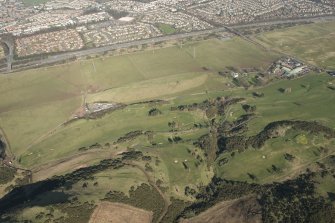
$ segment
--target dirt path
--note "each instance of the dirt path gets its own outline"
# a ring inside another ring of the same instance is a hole
[[[26,147],[25,151],[29,150],[31,147],[37,144],[47,138],[55,132],[67,122],[69,121],[67,120],[68,121],[63,122],[55,127],[49,130],[37,138],[36,138]]]
[[[303,163],[294,167],[293,169],[283,176],[276,177],[273,181],[281,181],[292,178],[292,176],[296,175],[296,174],[304,168],[305,168],[314,163],[325,159],[331,156],[331,155],[335,155],[335,152],[334,152],[319,158],[312,161]],[[267,178],[271,177],[271,175],[267,177]]]
[[[148,173],[144,170],[144,168],[138,165],[131,162],[125,162],[125,164],[136,168],[143,172],[147,179],[149,184],[156,189],[163,199],[164,201],[164,208],[160,216],[157,221],[157,223],[161,222],[163,218],[166,214],[171,203],[170,202],[170,201],[151,178]]]
[[[256,195],[252,195],[248,196],[245,196],[237,199],[224,201],[218,203],[196,216],[188,219],[183,219],[180,223],[216,223],[220,222],[235,223],[242,223],[240,222],[249,223],[261,223],[261,208],[259,204],[256,199]]]

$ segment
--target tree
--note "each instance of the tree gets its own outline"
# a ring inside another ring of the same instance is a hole
[[[159,109],[155,108],[153,108],[149,110],[148,115],[151,116],[156,116],[162,114],[162,113]]]

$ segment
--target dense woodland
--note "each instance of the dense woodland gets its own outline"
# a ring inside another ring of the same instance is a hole
[[[5,152],[6,146],[4,142],[2,141],[1,136],[0,134],[0,159],[4,159],[5,157]]]
[[[125,203],[140,208],[151,211],[153,211],[153,222],[156,223],[159,217],[163,210],[164,206],[164,202],[157,190],[146,184],[143,184],[136,188],[137,189],[131,188],[129,192],[129,197],[124,194],[124,193],[116,191],[111,191],[106,194],[105,199],[105,200],[115,202]]]
[[[188,218],[206,210],[216,204],[222,201],[234,199],[242,197],[246,195],[256,194],[258,198],[258,202],[261,206],[262,210],[262,219],[264,223],[279,222],[289,222],[296,223],[300,222],[321,223],[330,223],[335,222],[335,210],[331,203],[324,198],[316,195],[314,182],[312,177],[318,173],[308,173],[299,176],[295,179],[285,181],[281,183],[276,183],[264,185],[255,184],[251,184],[244,182],[230,181],[214,177],[209,185],[202,188],[198,195],[196,196],[197,201],[191,205],[185,208],[178,218]]]

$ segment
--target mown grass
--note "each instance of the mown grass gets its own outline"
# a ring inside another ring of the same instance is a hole
[[[298,140],[302,133],[291,130],[289,130],[285,136],[269,140],[263,148],[259,149],[249,149],[241,153],[236,152],[232,157],[230,152],[223,154],[217,161],[217,165],[222,158],[227,158],[229,161],[225,165],[216,167],[216,173],[220,176],[227,179],[252,182],[261,183],[270,183],[274,181],[282,181],[297,175],[307,169],[305,168],[312,168],[316,161],[320,161],[329,155],[335,153],[335,146],[334,141],[330,141],[319,135],[314,135],[306,134],[307,144],[303,144]],[[289,160],[285,159],[285,154],[293,155],[293,160]],[[328,148],[327,152],[319,150],[321,146]],[[248,174],[254,175],[256,179],[252,179]]]
[[[267,125],[267,123],[277,120],[293,119],[308,120],[313,120],[318,121],[330,127],[335,127],[335,115],[333,111],[335,110],[335,104],[331,102],[335,101],[335,94],[328,87],[328,82],[332,80],[333,78],[325,74],[320,74],[318,75],[312,74],[296,80],[283,80],[272,84],[262,89],[247,91],[241,95],[245,95],[249,104],[256,105],[256,113],[259,117],[249,122],[249,130],[248,134],[254,134],[258,132]],[[252,96],[252,91],[256,91],[264,93],[264,97],[260,98],[256,98]],[[281,88],[291,88],[291,93],[281,93],[278,89]]]

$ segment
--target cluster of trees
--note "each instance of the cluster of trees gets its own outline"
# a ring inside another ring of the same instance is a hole
[[[112,9],[111,8],[106,10],[108,14],[109,13],[114,19],[119,19],[128,15],[129,13],[125,11],[123,11]]]
[[[330,202],[326,201],[323,197],[318,196],[315,192],[315,183],[312,178],[317,174],[309,172],[299,176],[292,180],[288,180],[280,183],[266,184],[268,185],[251,184],[246,182],[232,181],[214,177],[209,185],[202,187],[196,197],[196,202],[186,207],[175,219],[192,217],[206,210],[221,201],[234,199],[251,194],[256,194],[258,198],[258,202],[261,206],[262,214],[262,220],[264,223],[277,222],[297,223],[301,222],[322,223],[330,223],[334,222],[335,216],[335,209]]]
[[[94,143],[96,144],[93,144],[87,147],[81,147],[77,150],[80,151],[86,151],[92,149],[101,149],[104,147],[100,144],[98,143]]]
[[[158,99],[152,99],[154,100],[143,101],[132,103],[128,105],[137,105],[148,104],[150,106],[155,106],[164,104],[168,104],[169,102],[164,100]]]
[[[238,150],[239,151],[244,151],[247,147],[247,139],[245,136],[241,136],[237,135],[239,136],[224,137],[220,137],[218,141],[218,146],[219,150],[218,152],[220,153],[228,151]]]
[[[171,197],[170,199],[171,203],[166,214],[163,218],[161,222],[164,223],[175,223],[176,221],[177,216],[179,216],[184,209],[192,203],[190,202],[186,202],[182,200],[181,200]]]
[[[1,134],[0,136],[0,159],[4,159],[6,155],[5,153],[6,145],[1,139]]]
[[[327,86],[328,89],[335,91],[335,87],[333,86]]]
[[[271,222],[304,223],[302,222],[329,223],[334,222],[335,216],[335,208],[322,197],[317,197],[315,193],[315,187],[312,178],[312,174],[304,174],[295,179],[286,181],[282,183],[274,183],[269,190],[264,191],[261,195],[259,202],[262,208],[262,219],[264,223]]]
[[[256,105],[251,106],[253,105],[243,104],[242,107],[245,112],[250,113],[254,113],[256,110]]]
[[[260,193],[265,187],[257,184],[250,184],[245,182],[233,181],[222,179],[217,177],[213,177],[211,183],[205,187],[201,187],[200,190],[196,196],[196,202],[185,208],[183,212],[177,218],[187,218],[198,214],[204,211],[218,203],[225,200],[229,200],[239,198],[246,195],[256,193]]]
[[[145,132],[141,130],[135,130],[137,131],[133,131],[129,132],[123,136],[117,139],[116,143],[120,143],[130,141],[136,138],[137,137],[142,135],[146,133]]]
[[[229,159],[225,157],[223,158],[218,161],[218,165],[221,166],[222,166],[228,163],[229,161]]]
[[[196,146],[201,148],[205,153],[206,158],[207,156],[207,162],[209,166],[210,166],[217,157],[218,149],[218,144],[217,133],[215,129],[212,129],[209,134],[206,134],[202,136],[196,141],[193,144]]]
[[[228,136],[245,133],[248,129],[247,123],[255,116],[253,113],[249,113],[251,114],[246,114],[242,115],[236,120],[232,122],[225,121],[218,126],[218,132],[222,135]]]
[[[94,210],[95,206],[94,204],[87,202],[85,202],[81,204],[61,203],[54,206],[54,207],[64,213],[66,217],[63,216],[57,219],[54,219],[53,222],[57,222],[61,223],[62,222],[73,223],[84,222],[88,222]]]
[[[251,94],[255,97],[259,97],[257,98],[264,97],[264,93],[260,92],[254,92]]]
[[[292,161],[295,157],[292,155],[288,153],[285,153],[284,156],[285,159],[289,161]]]
[[[194,189],[188,186],[185,187],[185,192],[184,192],[186,196],[191,196],[192,197],[196,195],[197,193],[198,192]]]
[[[179,136],[175,136],[171,138],[168,138],[168,141],[171,143],[178,143],[182,141],[182,138]]]
[[[280,121],[273,122],[269,124],[260,132],[256,135],[249,137],[242,136],[238,135],[230,136],[232,137],[223,136],[219,138],[218,143],[219,152],[237,150],[235,149],[242,151],[246,149],[250,146],[254,148],[260,148],[264,145],[266,141],[279,135],[278,130],[283,129],[290,127],[295,130],[308,132],[312,134],[323,134],[327,138],[335,138],[335,130],[331,128],[324,126],[317,122],[299,121],[284,120]]]
[[[148,115],[151,116],[156,116],[162,114],[162,113],[159,109],[155,108],[153,108],[149,110]]]
[[[206,100],[200,103],[195,103],[187,105],[180,105],[176,107],[171,107],[170,110],[173,111],[177,110],[182,111],[186,110],[190,111],[194,110],[199,109],[206,111],[210,110],[212,111],[216,111],[218,115],[223,115],[228,106],[235,104],[245,99],[243,98],[231,98],[217,97],[219,98],[208,100]]]
[[[149,163],[152,159],[152,157],[150,156],[143,156],[142,159],[144,161],[149,161]]]
[[[124,194],[123,192],[113,191],[108,192],[105,196],[104,200],[110,201],[113,202],[119,202],[131,205],[140,208],[151,211],[153,211],[153,220],[152,222],[156,223],[158,219],[164,208],[164,201],[158,191],[147,184],[142,184],[135,189],[132,187],[129,192],[129,197]]]
[[[118,159],[108,159],[100,161],[100,163],[92,166],[79,169],[67,174],[60,176],[55,176],[49,179],[30,184],[17,187],[0,199],[0,215],[8,211],[13,210],[22,204],[29,205],[29,203],[33,203],[35,198],[39,195],[57,189],[62,188],[66,188],[70,187],[81,180],[89,179],[92,175],[109,168],[117,169],[122,167],[124,165],[121,159],[117,158]]]
[[[10,182],[14,179],[16,171],[15,169],[7,167],[0,167],[0,184],[5,184]]]
[[[143,158],[143,153],[140,151],[126,151],[128,152],[123,152],[122,155],[122,160],[137,160],[141,158],[142,156]]]

